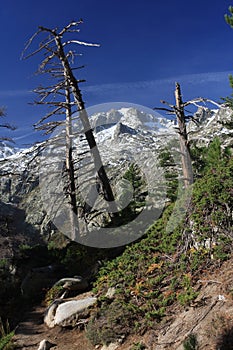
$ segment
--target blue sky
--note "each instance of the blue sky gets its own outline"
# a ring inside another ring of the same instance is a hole
[[[40,56],[24,61],[20,60],[20,56],[26,42],[39,25],[50,27],[62,27],[72,20],[84,19],[78,39],[100,43],[100,48],[79,47],[79,51],[83,54],[79,63],[85,65],[85,69],[79,71],[80,77],[88,81],[82,85],[83,94],[87,107],[99,103],[122,101],[140,104],[150,107],[159,106],[160,98],[173,102],[174,81],[180,81],[185,100],[200,96],[217,100],[231,93],[228,81],[228,75],[233,72],[233,30],[225,23],[224,14],[228,12],[229,5],[233,5],[233,1],[217,0],[213,1],[207,0],[165,0],[161,1],[151,0],[98,0],[72,0],[68,1],[46,0],[35,1],[29,0],[1,0],[0,15],[1,56],[0,61],[0,106],[6,106],[8,120],[18,126],[18,130],[13,133],[20,144],[29,143],[38,136],[31,136],[31,125],[40,117],[42,112],[39,106],[28,105],[36,98],[30,91],[43,82],[43,77],[35,77],[34,74],[40,61]]]

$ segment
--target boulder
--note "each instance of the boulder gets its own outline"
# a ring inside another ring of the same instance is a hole
[[[82,299],[76,300],[71,300],[67,301],[64,299],[58,299],[53,302],[48,308],[45,315],[44,320],[45,324],[50,328],[56,327],[56,325],[64,327],[69,326],[74,326],[78,325],[85,324],[87,319],[89,316],[89,307],[95,304],[98,298],[94,297],[87,297]]]
[[[121,345],[118,343],[110,343],[109,345],[105,345],[100,349],[103,350],[115,350]]]
[[[38,350],[48,350],[52,347],[56,346],[57,345],[50,342],[45,339],[40,342]]]
[[[77,300],[72,300],[61,304],[57,306],[54,322],[55,325],[63,326],[67,326],[71,325],[74,326],[82,320],[82,321],[87,318],[88,318],[89,314],[89,312],[88,308],[96,303],[97,299],[96,297],[90,297],[85,299]]]
[[[57,308],[60,303],[62,303],[63,300],[62,299],[58,299],[54,301],[53,302],[47,309],[45,313],[44,322],[49,328],[53,328],[55,325],[55,321],[54,321]]]

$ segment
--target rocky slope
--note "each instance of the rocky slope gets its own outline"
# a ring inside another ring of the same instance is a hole
[[[122,343],[118,342],[110,344],[104,347],[100,346],[93,346],[86,337],[85,331],[79,331],[76,329],[68,329],[62,331],[61,328],[57,327],[50,329],[43,323],[45,308],[41,306],[33,309],[18,326],[14,340],[17,349],[37,350],[41,341],[45,339],[54,345],[53,350],[61,350],[65,349],[74,350],[78,349],[83,350],[92,350],[96,349],[107,350],[132,350],[136,349],[159,350],[171,349],[172,350],[184,350],[184,342],[190,335],[195,334],[198,342],[198,349],[215,350],[219,349],[226,350],[232,349],[232,341],[233,337],[232,322],[233,300],[230,291],[233,285],[232,274],[233,261],[231,259],[213,273],[210,273],[198,281],[196,287],[199,291],[199,295],[192,305],[182,311],[178,309],[173,309],[173,317],[168,324],[162,324],[158,330],[148,332],[142,336],[138,335],[131,336]]]
[[[90,119],[100,151],[103,162],[113,182],[115,177],[115,192],[120,193],[122,184],[120,180],[131,162],[136,163],[145,174],[149,184],[161,180],[163,173],[156,160],[160,149],[168,146],[173,153],[173,157],[177,166],[178,171],[181,167],[178,150],[178,137],[175,131],[173,122],[156,114],[152,114],[132,108],[123,108],[95,114]],[[0,183],[1,201],[25,211],[25,221],[28,225],[27,229],[29,234],[37,232],[43,236],[48,236],[55,229],[45,211],[49,211],[49,204],[44,208],[41,197],[41,186],[39,186],[39,173],[43,173],[47,179],[48,170],[41,170],[40,161],[41,157],[37,157],[38,147],[34,147],[20,151],[2,143],[0,147],[0,166],[1,176]],[[190,135],[190,140],[200,145],[207,144],[215,136],[219,136],[225,145],[232,144],[232,131],[222,124],[230,121],[233,113],[228,109],[213,111],[202,108],[194,115],[195,123],[191,121],[188,127]],[[83,197],[88,196],[88,191],[96,179],[90,154],[85,140],[80,135],[74,143],[74,156],[79,158],[84,170],[79,167],[79,184]],[[50,170],[55,163],[55,158],[46,162]],[[90,184],[86,185],[87,176]],[[49,186],[45,189],[49,194]],[[59,158],[59,165],[63,161]],[[152,187],[152,195],[154,195]]]

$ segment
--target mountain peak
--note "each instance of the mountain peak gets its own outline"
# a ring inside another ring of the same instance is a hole
[[[4,159],[9,157],[13,155],[18,152],[18,149],[13,146],[10,142],[2,141],[0,141],[0,159]]]
[[[113,138],[115,139],[119,137],[121,133],[122,134],[128,134],[133,135],[137,134],[137,131],[134,129],[126,125],[121,122],[119,122],[119,124],[118,122],[114,131]]]

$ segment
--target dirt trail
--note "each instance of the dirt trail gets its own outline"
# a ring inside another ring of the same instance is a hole
[[[52,349],[57,350],[65,350],[63,349],[72,350],[93,350],[95,349],[88,341],[85,337],[84,332],[81,332],[76,329],[70,330],[57,327],[50,329],[43,323],[43,318],[45,307],[37,306],[32,309],[31,311],[26,314],[24,319],[17,327],[14,338],[13,338],[16,345],[16,350],[37,350],[41,341],[45,339],[54,344],[54,348],[53,346]]]
[[[164,329],[155,327],[155,331],[149,332],[142,337],[135,335],[127,339],[123,344],[119,346],[118,350],[127,350],[131,349],[133,344],[141,342],[147,345],[147,350],[182,350],[184,338],[193,332],[197,335],[197,338],[200,349],[213,350],[220,349],[233,349],[233,290],[233,257],[214,271],[203,271],[203,276],[197,283],[196,287],[199,291],[199,295],[193,303],[180,311],[176,309],[174,305],[169,323],[163,325]],[[95,350],[96,348],[85,338],[85,332],[77,329],[70,329],[59,327],[49,329],[43,322],[43,316],[46,308],[40,305],[34,308],[26,314],[24,320],[18,325],[14,339],[17,346],[15,350],[38,350],[39,344],[44,338],[55,345],[51,350]]]

